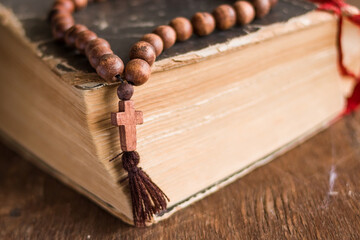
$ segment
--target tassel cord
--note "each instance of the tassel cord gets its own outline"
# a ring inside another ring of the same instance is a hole
[[[124,169],[128,172],[128,176],[129,186],[131,196],[132,208],[134,223],[137,226],[145,226],[147,221],[151,221],[153,215],[158,213],[166,209],[169,198],[165,194],[151,179],[141,168],[137,166],[139,162],[140,158],[139,154],[135,151],[130,152],[124,152],[122,155],[122,161]]]

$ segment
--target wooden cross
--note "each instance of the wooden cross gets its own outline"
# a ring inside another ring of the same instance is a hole
[[[133,101],[130,100],[126,101],[119,101],[119,112],[115,113],[111,113],[111,123],[116,126],[119,126],[120,139],[122,151],[136,151],[136,145],[137,141],[136,136],[136,125],[143,124],[143,113],[140,111],[135,111],[134,105]]]

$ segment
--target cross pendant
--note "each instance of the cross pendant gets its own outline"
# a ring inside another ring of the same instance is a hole
[[[135,111],[134,105],[133,101],[130,100],[126,101],[119,101],[119,112],[115,113],[111,113],[111,121],[112,125],[119,126],[120,139],[122,151],[136,151],[136,145],[137,141],[136,136],[136,125],[143,124],[143,113],[140,111]]]

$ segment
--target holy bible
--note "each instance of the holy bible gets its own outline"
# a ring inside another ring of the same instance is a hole
[[[217,32],[207,37],[193,37],[185,43],[178,43],[171,49],[165,52],[153,66],[151,78],[145,86],[137,87],[133,99],[137,108],[144,113],[144,124],[137,126],[138,150],[141,156],[140,165],[166,194],[170,199],[167,210],[154,217],[153,223],[160,220],[249,172],[324,128],[342,112],[345,106],[345,97],[351,90],[351,82],[341,79],[337,67],[336,36],[336,17],[328,13],[315,11],[314,4],[299,0],[281,0],[269,15],[246,26],[238,26],[224,32]],[[0,9],[0,129],[2,137],[33,156],[30,159],[110,212],[124,221],[132,224],[132,213],[126,173],[122,167],[121,161],[110,161],[120,150],[118,129],[111,124],[110,113],[118,110],[116,91],[118,84],[107,84],[101,80],[87,62],[85,57],[51,40],[51,32],[46,20],[46,14],[52,2],[16,0],[3,0]],[[224,0],[186,2],[173,0],[157,4],[142,0],[134,5],[131,0],[100,2],[96,8],[91,5],[76,16],[78,23],[84,23],[114,46],[114,52],[126,60],[130,46],[157,25],[166,23],[175,16],[190,16],[197,11],[210,11]],[[359,55],[357,50],[351,49],[351,58],[345,60],[351,65]]]

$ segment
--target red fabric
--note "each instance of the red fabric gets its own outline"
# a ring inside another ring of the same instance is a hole
[[[358,107],[359,107],[360,99],[360,84],[358,81],[354,89],[352,94],[347,100],[347,107],[344,112],[344,114],[348,114],[352,112]]]
[[[338,63],[340,71],[343,76],[351,77],[356,81],[356,85],[351,96],[347,100],[347,106],[344,112],[344,114],[350,113],[360,106],[360,75],[358,75],[353,72],[344,65],[343,61],[342,38],[342,27],[343,19],[346,18],[355,24],[360,27],[360,14],[352,15],[349,10],[352,6],[346,3],[342,0],[309,0],[315,3],[319,4],[318,9],[319,10],[329,11],[332,12],[338,16],[338,30],[337,39],[338,59]]]
[[[348,18],[355,24],[360,25],[360,13],[359,15],[355,15]]]

